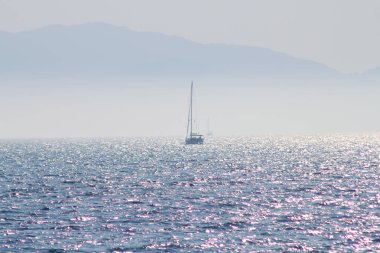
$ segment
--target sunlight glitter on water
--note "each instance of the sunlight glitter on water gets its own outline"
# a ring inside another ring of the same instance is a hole
[[[0,249],[7,251],[38,251],[57,250],[80,251],[199,251],[221,252],[242,251],[353,251],[380,250],[380,181],[379,170],[380,139],[378,135],[358,136],[330,136],[267,137],[253,138],[216,138],[201,146],[185,146],[176,138],[126,139],[36,140],[0,141]]]

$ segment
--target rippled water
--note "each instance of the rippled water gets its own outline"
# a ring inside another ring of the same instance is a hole
[[[333,136],[268,137],[211,139],[204,146],[184,146],[179,139],[162,138],[144,139],[23,140],[0,141],[0,251],[144,251],[178,251],[209,252],[256,251],[262,252],[295,251],[380,251],[380,135],[346,136]]]

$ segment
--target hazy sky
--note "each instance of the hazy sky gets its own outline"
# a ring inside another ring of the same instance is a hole
[[[264,47],[284,52],[294,56],[310,59],[320,62],[344,72],[361,72],[368,69],[380,66],[380,0],[193,0],[189,1],[181,0],[0,0],[0,31],[14,31],[27,30],[53,24],[78,24],[88,22],[105,22],[117,25],[127,26],[133,29],[147,31],[153,31],[182,36],[200,42],[218,42],[240,44]]]

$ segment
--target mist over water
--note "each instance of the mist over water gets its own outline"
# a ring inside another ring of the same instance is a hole
[[[0,112],[2,119],[0,126],[0,138],[45,137],[148,136],[185,136],[191,79],[157,80],[153,79],[144,81],[109,81],[103,80],[87,81],[37,82],[2,82],[0,89]],[[195,112],[199,131],[206,133],[208,118],[210,119],[210,129],[214,134],[230,136],[272,134],[336,133],[375,132],[380,129],[380,118],[376,117],[378,108],[380,108],[380,89],[374,81],[317,80],[305,81],[287,79],[269,80],[252,79],[248,80],[228,79],[224,80],[206,79],[194,80],[195,88]]]
[[[0,142],[0,249],[4,251],[40,251],[57,250],[80,251],[197,251],[220,252],[243,251],[279,252],[330,251],[380,251],[380,180],[379,175],[380,135],[333,135],[309,136],[240,138],[209,138],[204,146],[183,146],[183,139],[173,138],[62,139],[40,140],[12,140]]]

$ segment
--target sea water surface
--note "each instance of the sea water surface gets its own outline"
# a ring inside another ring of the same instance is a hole
[[[202,146],[185,146],[182,139],[172,138],[67,139],[25,140],[0,140],[0,252],[58,252],[62,251],[165,252],[300,252],[310,251],[323,252],[380,251],[380,135],[330,135],[322,136],[210,138]]]

